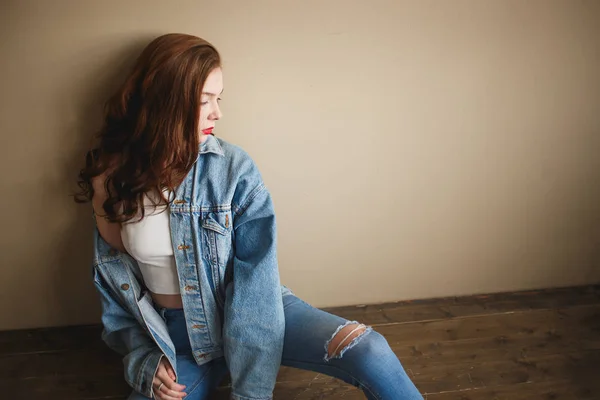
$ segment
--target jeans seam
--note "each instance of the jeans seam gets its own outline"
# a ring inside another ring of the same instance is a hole
[[[368,390],[371,395],[377,399],[381,400],[382,399],[380,395],[379,394],[374,392],[372,388],[371,388],[360,380],[356,378],[353,374],[337,366],[330,365],[326,365],[326,367],[336,369],[343,372],[347,374],[358,383],[367,390]],[[305,364],[323,366],[323,364],[319,363],[315,363],[303,361],[296,361],[289,359],[284,360],[300,364]],[[338,379],[340,378],[335,378]]]
[[[213,367],[214,366],[210,365],[204,374],[198,379],[196,381],[194,384],[192,389],[186,392],[188,397],[191,394],[199,387],[200,383],[204,381],[206,377]]]

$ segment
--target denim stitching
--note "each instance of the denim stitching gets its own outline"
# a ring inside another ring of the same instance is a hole
[[[258,185],[253,189],[244,203],[240,206],[234,205],[235,210],[234,210],[237,215],[239,216],[243,215],[254,199],[261,193],[266,189],[266,187],[263,182]]]
[[[210,365],[207,370],[205,374],[199,379],[195,382],[191,390],[187,391],[187,395],[186,397],[193,393],[199,386],[201,382],[203,382],[206,377],[213,367],[213,365]]]

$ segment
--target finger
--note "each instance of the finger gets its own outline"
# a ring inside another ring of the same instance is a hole
[[[158,372],[156,376],[160,379],[160,380],[168,389],[176,391],[181,392],[187,387],[185,386],[177,383],[172,379],[170,377],[166,371],[167,370],[165,370]]]
[[[174,380],[176,379],[176,375],[173,368],[172,367],[168,361],[165,366],[169,376],[170,376],[172,380]]]
[[[159,391],[159,388],[162,383],[162,381],[158,378],[155,376],[152,383],[153,391],[153,398],[157,399],[158,400],[162,400],[161,394],[162,396],[162,391]],[[164,388],[164,383],[163,386]]]
[[[169,378],[167,379],[163,379],[164,387],[165,387],[173,391],[179,392],[183,392],[183,391],[186,387],[187,386],[183,385],[177,383]]]
[[[162,382],[157,376],[155,376],[152,383],[154,388],[158,388],[159,386]]]
[[[155,397],[159,398],[161,400],[179,400],[187,395],[186,393],[175,391],[169,389],[164,385],[160,387],[159,391],[157,386],[157,388],[155,388]]]
[[[172,397],[167,395],[163,393],[161,393],[157,399],[162,400],[181,400],[178,398]]]
[[[158,400],[162,400],[161,394],[162,396],[162,394],[158,389],[161,383],[157,378],[154,378],[152,387],[153,389],[152,395],[151,398],[154,399]]]
[[[156,371],[155,376],[158,376],[160,372],[162,372],[166,371],[164,364],[161,361],[161,364],[160,362]]]
[[[169,400],[172,399],[179,399],[184,398],[188,394],[182,391],[178,391],[170,390],[164,386],[162,387],[161,388],[161,396],[166,396]]]

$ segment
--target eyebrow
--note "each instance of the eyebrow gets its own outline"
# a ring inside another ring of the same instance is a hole
[[[202,95],[214,96],[218,96],[224,92],[222,90],[220,94],[218,94],[207,92],[202,92]]]

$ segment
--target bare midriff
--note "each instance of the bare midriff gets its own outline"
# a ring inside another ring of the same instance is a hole
[[[179,309],[183,308],[183,304],[182,299],[180,294],[158,294],[150,292],[154,303],[160,307],[167,308],[172,308]]]

